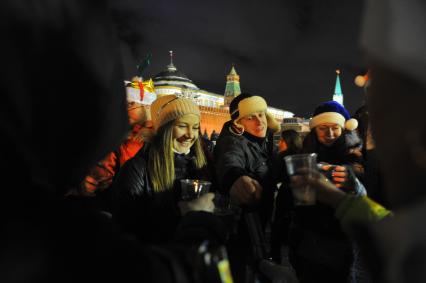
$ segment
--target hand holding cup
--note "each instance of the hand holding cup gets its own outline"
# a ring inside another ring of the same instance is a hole
[[[188,201],[180,201],[178,204],[181,214],[184,215],[189,212],[192,211],[203,211],[213,213],[215,206],[213,202],[214,196],[216,196],[212,193],[209,192],[202,195],[198,198]]]
[[[313,172],[316,172],[317,168],[316,156],[315,152],[310,154],[299,154],[286,156],[284,159],[286,164],[287,172],[290,177],[299,176],[305,178],[309,178]],[[304,205],[314,205],[316,201],[316,192],[314,188],[310,184],[306,182],[292,182],[291,187],[295,206]]]
[[[319,202],[329,205],[336,208],[345,197],[347,194],[338,188],[328,179],[322,174],[316,170],[312,170],[309,174],[301,175],[295,175],[290,178],[291,182],[291,186],[300,187],[309,186],[315,189],[316,193],[316,197]]]
[[[335,187],[341,188],[347,183],[348,179],[348,171],[346,167],[344,166],[335,165],[327,164],[322,164],[319,166],[321,171],[323,171],[326,176],[337,186]]]

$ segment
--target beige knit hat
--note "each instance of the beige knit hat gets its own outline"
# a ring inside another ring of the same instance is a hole
[[[250,114],[257,112],[265,112],[267,123],[268,128],[272,130],[275,133],[280,131],[280,125],[271,114],[266,111],[268,107],[266,102],[264,98],[260,96],[257,96],[246,93],[242,93],[232,100],[230,106],[230,112],[231,118],[237,127],[243,127],[239,122],[242,118]]]
[[[156,99],[151,105],[151,116],[154,127],[156,130],[165,124],[180,117],[188,114],[192,114],[196,115],[200,117],[200,111],[198,106],[192,101],[188,99],[179,97],[175,95],[166,95]]]

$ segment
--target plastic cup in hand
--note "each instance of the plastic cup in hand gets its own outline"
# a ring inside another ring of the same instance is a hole
[[[193,200],[199,198],[200,196],[209,192],[211,184],[211,182],[207,181],[192,179],[183,179],[179,182],[181,182],[181,199],[185,201]]]
[[[309,154],[299,154],[286,156],[285,159],[287,171],[289,176],[293,176],[298,175],[309,177],[310,172],[317,171],[317,163],[316,158],[318,154],[313,153]],[[314,205],[316,201],[316,193],[315,188],[308,185],[294,187],[296,186],[292,185],[291,187],[295,205]]]

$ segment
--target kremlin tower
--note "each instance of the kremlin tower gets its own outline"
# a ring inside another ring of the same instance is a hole
[[[340,80],[340,76],[339,78],[340,72],[340,70],[336,70],[336,78],[335,89],[333,97],[333,101],[335,101],[342,105],[343,107],[343,94],[341,89]]]
[[[240,78],[235,69],[233,64],[230,72],[227,76],[227,80],[225,89],[224,98],[224,104],[225,106],[229,106],[232,100],[241,93],[240,84]]]

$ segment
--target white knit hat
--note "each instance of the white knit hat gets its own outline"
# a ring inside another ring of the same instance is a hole
[[[155,129],[159,128],[165,124],[178,118],[188,114],[192,114],[196,115],[200,117],[200,111],[198,106],[192,100],[185,98],[179,97],[175,95],[166,95],[157,99],[152,103],[151,108],[151,118]]]

